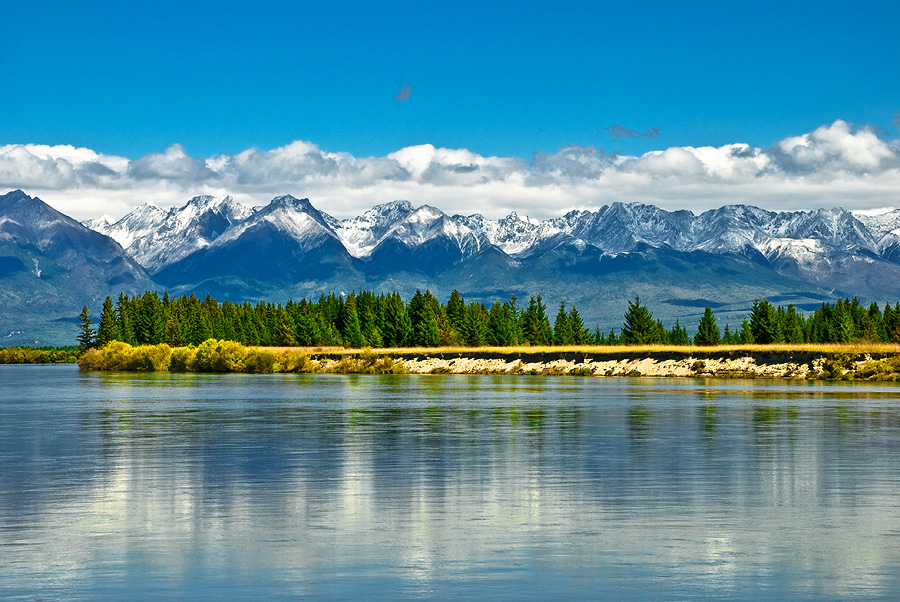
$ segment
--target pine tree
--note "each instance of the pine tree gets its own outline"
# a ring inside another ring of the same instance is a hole
[[[95,346],[95,332],[92,327],[93,321],[93,317],[89,312],[85,304],[79,316],[79,333],[77,338],[80,354]]]
[[[582,319],[578,311],[573,305],[569,313],[568,319],[570,332],[571,332],[571,343],[575,345],[584,345],[589,343],[591,338],[590,334],[586,328]]]
[[[683,346],[690,345],[691,341],[688,336],[686,328],[680,325],[680,321],[676,318],[676,324],[669,332],[669,342],[673,345]]]
[[[751,344],[755,343],[754,336],[750,324],[746,318],[742,322],[741,329],[740,333],[736,334],[738,338],[738,342],[741,344]]]
[[[640,302],[639,296],[636,296],[634,302],[629,301],[629,305],[628,310],[624,316],[625,320],[622,330],[621,337],[621,341],[627,345],[643,345],[657,343],[657,328],[650,311],[643,305]]]
[[[294,328],[286,314],[279,322],[274,338],[274,342],[276,346],[286,347],[287,346],[297,346],[297,341],[295,337]]]
[[[726,324],[723,334],[722,339],[722,344],[729,345],[733,344],[732,333],[731,335],[730,329],[728,324]]]
[[[572,345],[572,334],[568,314],[565,308],[565,301],[561,301],[558,313],[554,322],[553,341],[556,346]]]
[[[386,347],[401,347],[405,345],[411,337],[412,331],[412,325],[406,307],[398,293],[394,293],[387,297],[384,314],[384,327],[382,331],[382,336]]]
[[[502,304],[496,300],[488,313],[487,336],[487,343],[492,346],[508,346],[515,345],[517,341],[516,329],[517,330],[515,317],[511,314],[510,309],[508,304]]]
[[[104,302],[98,327],[97,338],[97,345],[104,346],[114,340],[121,340],[120,337],[115,308],[111,297],[107,296]]]
[[[465,301],[458,290],[454,289],[451,294],[447,303],[446,310],[447,319],[451,328],[458,332],[460,331],[465,315],[466,306]]]
[[[540,294],[537,297],[531,296],[529,300],[529,305],[523,313],[522,321],[523,338],[532,345],[548,345],[552,343],[553,332],[546,314],[546,309],[543,303]]]
[[[365,342],[361,328],[354,298],[352,294],[347,300],[344,307],[344,329],[342,332],[345,345],[354,348],[360,348],[364,346]]]
[[[712,346],[720,344],[720,332],[715,320],[713,313],[710,307],[706,307],[704,313],[699,322],[698,330],[694,338],[694,344],[702,346]]]
[[[754,302],[751,310],[750,323],[750,328],[755,343],[762,344],[778,343],[783,342],[783,333],[777,311],[766,299]]]
[[[466,345],[472,347],[477,347],[485,345],[487,341],[487,316],[483,306],[473,301],[467,306],[462,326],[461,335]]]

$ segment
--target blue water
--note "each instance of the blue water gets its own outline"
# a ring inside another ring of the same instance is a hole
[[[900,388],[888,385],[802,382],[464,376],[355,376],[82,374],[68,366],[1,366],[0,371],[0,600],[446,599],[782,600],[900,599]]]

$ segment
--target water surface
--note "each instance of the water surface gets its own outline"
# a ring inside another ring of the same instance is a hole
[[[68,366],[1,366],[0,371],[0,598],[7,600],[395,598],[629,599],[900,599],[900,388],[888,385],[762,381],[462,376],[366,376],[83,374]]]

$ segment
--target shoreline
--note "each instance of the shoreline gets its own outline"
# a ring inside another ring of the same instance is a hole
[[[197,347],[178,347],[173,349],[166,345],[132,347],[124,343],[115,342],[102,349],[91,349],[78,359],[82,371],[153,371],[225,373],[392,374],[452,374],[648,377],[735,378],[900,381],[900,345],[811,345],[790,347],[785,345],[704,348],[700,347],[466,348],[367,349],[246,347],[234,342],[209,340]]]

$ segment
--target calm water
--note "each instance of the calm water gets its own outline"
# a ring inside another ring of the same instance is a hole
[[[0,596],[3,600],[397,598],[619,599],[899,599],[900,593],[900,388],[890,386],[744,381],[423,376],[238,376],[81,374],[73,367],[1,366],[0,371]]]

